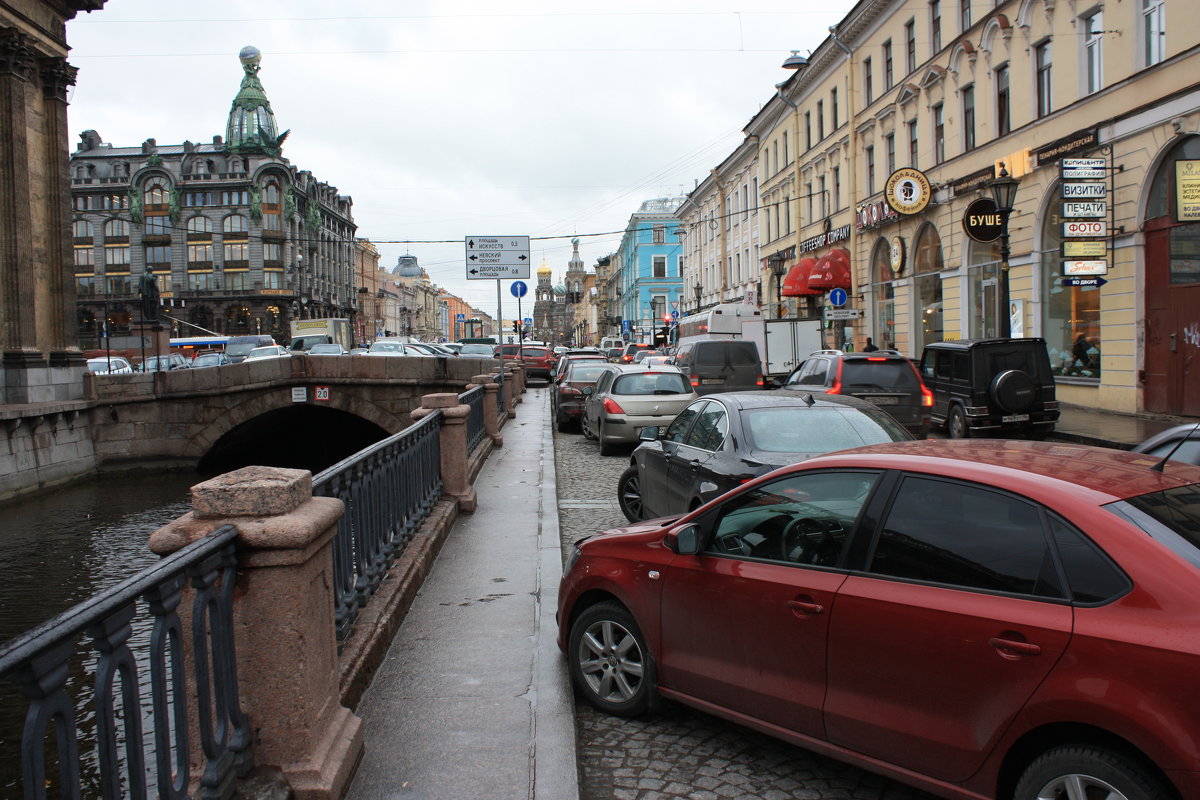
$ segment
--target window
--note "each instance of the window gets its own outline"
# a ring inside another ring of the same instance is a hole
[[[864,84],[864,90],[865,104],[870,105],[873,101],[872,62],[871,57],[866,57],[863,62]]]
[[[894,84],[894,72],[892,46],[891,40],[887,40],[883,45],[884,81],[884,91],[890,90]]]
[[[779,140],[775,139],[772,144],[773,169],[772,174],[774,174],[778,172],[780,168],[779,155]]]
[[[962,89],[963,124],[964,138],[964,150],[968,151],[974,149],[976,145],[975,122],[975,100],[974,85],[969,85]]]
[[[868,570],[876,574],[971,589],[1060,598],[1063,594],[1039,507],[1016,496],[969,484],[916,476],[905,476],[885,520]]]
[[[145,248],[145,264],[156,267],[169,267],[171,261],[170,250],[170,246],[152,245],[147,245]]]
[[[89,244],[93,236],[93,226],[88,220],[75,220],[72,225],[72,234],[75,239],[87,239]]]
[[[1090,15],[1083,18],[1082,23],[1084,30],[1084,48],[1086,87],[1086,93],[1091,94],[1101,89],[1103,85],[1102,68],[1102,12],[1098,10]]]
[[[874,146],[869,146],[865,148],[865,164],[866,168],[865,177],[865,194],[868,195],[874,194],[875,190],[875,167]]]
[[[811,126],[811,112],[806,111],[804,116],[805,122],[806,149],[811,149],[812,145]]]
[[[200,216],[190,218],[187,222],[187,232],[189,240],[196,238],[211,238],[212,226],[211,222],[208,218]]]
[[[666,278],[666,256],[653,256],[653,278]]]
[[[965,32],[970,28],[972,23],[971,12],[971,0],[959,0],[960,26],[960,32]]]
[[[806,189],[807,211],[806,219],[810,222],[814,219],[814,196],[813,185],[811,181],[806,183],[805,191]]]
[[[915,118],[907,121],[907,128],[909,151],[909,166],[913,168],[918,168],[918,149],[919,145],[917,120]]]
[[[788,134],[786,130],[782,134],[783,162],[785,166],[789,163]]]
[[[724,408],[719,402],[708,403],[698,415],[683,444],[707,451],[714,452],[720,449],[728,429],[728,419]],[[689,387],[676,390],[678,392],[690,391]]]
[[[264,262],[269,262],[282,263],[282,245],[278,242],[264,242],[263,247],[263,258]]]
[[[940,0],[931,0],[930,5],[931,39],[931,54],[935,55],[942,49]]]
[[[817,122],[817,140],[820,141],[825,137],[824,118],[824,108],[823,101],[818,101],[816,110]]]
[[[703,402],[690,405],[678,414],[668,427],[663,437],[664,441],[679,443],[683,442],[691,425],[708,402]],[[688,351],[684,350],[677,354],[677,357],[686,356]],[[603,391],[603,386],[598,385],[596,391]],[[610,377],[612,373],[600,378],[604,381],[606,377]]]
[[[270,179],[264,184],[262,197],[263,229],[269,232],[282,232],[282,195],[278,182],[274,179]]]
[[[1161,62],[1165,56],[1165,0],[1142,0],[1143,42],[1144,40],[1143,53],[1146,67]]]
[[[73,252],[73,263],[75,267],[94,267],[94,250],[90,244],[88,245],[75,245]]]
[[[819,176],[818,190],[820,198],[820,216],[823,218],[829,215],[828,204],[828,195],[825,176]]]
[[[144,218],[144,235],[149,236],[169,236],[171,231],[171,225],[169,217],[165,214],[147,214]]]
[[[240,234],[245,235],[248,230],[247,222],[246,218],[240,215],[234,214],[224,218],[222,222],[222,229],[225,234]]]
[[[225,264],[235,263],[243,265],[247,263],[248,259],[248,244],[245,242],[226,242],[223,246],[223,254]]]
[[[263,285],[264,289],[284,289],[284,274],[282,270],[276,270],[268,269],[263,271]]]
[[[996,88],[996,124],[997,136],[1004,136],[1011,132],[1009,72],[1007,64],[997,68],[995,72]]]
[[[885,153],[886,161],[886,174],[890,176],[896,169],[895,139],[894,134],[889,133],[884,136]]]
[[[792,475],[745,492],[723,506],[707,551],[711,555],[830,567],[838,565],[843,546],[877,480],[877,474],[868,472],[813,472]]]
[[[945,159],[945,140],[944,117],[944,108],[943,104],[939,103],[932,107],[933,126],[934,130],[933,145],[933,158],[934,164],[941,164]]]
[[[121,239],[127,240],[129,236],[129,224],[127,221],[114,219],[105,223],[104,230],[104,236],[106,240]]]
[[[661,226],[654,226],[652,234],[652,244],[665,244],[665,228]]]
[[[836,130],[839,126],[839,113],[837,89],[832,87],[830,95],[831,97],[831,130]]]
[[[840,166],[835,166],[831,168],[832,186],[832,206],[835,211],[841,208],[840,201],[841,188],[840,183]]]
[[[742,219],[744,220],[748,219],[749,207],[748,185],[743,185],[742,190]]]
[[[189,291],[198,292],[206,292],[213,291],[215,287],[215,283],[214,276],[211,270],[206,271],[201,271],[189,272],[187,276],[187,285]]]
[[[1048,40],[1036,46],[1035,50],[1037,115],[1039,118],[1050,114],[1052,110],[1052,91],[1051,44]]]
[[[226,291],[233,292],[243,292],[250,291],[252,287],[249,278],[249,272],[246,270],[226,270],[224,273],[225,287]]]
[[[916,70],[916,50],[915,21],[911,20],[905,24],[905,31],[906,65],[905,63],[906,73],[910,74]]]
[[[189,243],[187,246],[188,260],[189,266],[195,264],[211,265],[212,261],[212,243]]]

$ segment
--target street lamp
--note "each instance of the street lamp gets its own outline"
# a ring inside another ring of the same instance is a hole
[[[1000,314],[999,331],[1002,338],[1011,338],[1011,321],[1009,275],[1010,238],[1009,229],[1009,219],[1013,210],[1019,179],[1012,177],[1007,171],[1003,162],[1000,162],[1000,174],[990,182],[989,186],[1001,220],[1000,248],[1001,270],[999,293]]]
[[[696,304],[696,311],[698,312],[700,308],[703,289],[702,285],[698,282],[693,286],[693,291],[695,296]]]
[[[784,306],[781,291],[781,282],[786,270],[785,262],[782,256],[776,255],[769,257],[768,262],[770,268],[775,278],[776,298],[776,318],[782,318]]]

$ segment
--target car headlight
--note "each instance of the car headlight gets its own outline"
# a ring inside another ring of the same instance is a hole
[[[564,575],[570,573],[574,566],[581,556],[581,551],[580,542],[577,542],[573,547],[564,568]]]

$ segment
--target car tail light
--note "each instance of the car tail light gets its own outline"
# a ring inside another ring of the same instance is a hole
[[[840,360],[837,365],[837,373],[832,387],[826,390],[826,394],[840,394],[842,389],[842,379],[841,381],[843,363]]]
[[[603,402],[604,411],[610,414],[620,414],[624,415],[625,413],[619,404],[610,397],[606,397]]]
[[[879,362],[884,362],[888,360],[886,357],[867,357],[866,361]]]
[[[699,376],[692,374],[694,375],[689,375],[689,381],[692,387],[697,387],[700,385],[700,380]]]
[[[922,407],[931,408],[934,406],[934,394],[922,383],[921,387],[922,398],[921,403]]]
[[[759,387],[764,387],[764,377],[760,373],[757,377],[756,385]]]

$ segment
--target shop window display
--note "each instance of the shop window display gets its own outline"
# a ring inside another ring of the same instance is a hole
[[[1062,219],[1056,206],[1052,206],[1043,218],[1040,258],[1043,304],[1042,334],[1046,341],[1054,375],[1099,383],[1101,372],[1100,288],[1096,287],[1063,287],[1061,244]],[[1050,192],[1057,195],[1059,188],[1055,185]]]

